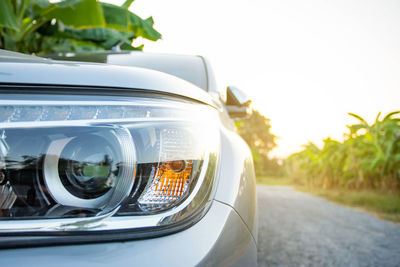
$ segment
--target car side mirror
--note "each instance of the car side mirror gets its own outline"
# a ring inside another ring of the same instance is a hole
[[[251,101],[249,97],[241,90],[234,86],[228,86],[227,89],[226,107],[230,117],[234,119],[241,119],[247,117],[251,114],[251,108],[250,110]]]

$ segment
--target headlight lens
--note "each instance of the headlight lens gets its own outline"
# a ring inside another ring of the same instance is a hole
[[[205,211],[211,198],[217,164],[219,144],[219,134],[216,110],[203,104],[162,99],[107,97],[86,97],[77,101],[77,97],[44,96],[28,102],[33,96],[7,95],[0,103],[0,233],[34,232],[47,234],[61,231],[65,232],[139,229],[164,225],[173,225]]]

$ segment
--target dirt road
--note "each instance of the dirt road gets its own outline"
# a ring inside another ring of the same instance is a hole
[[[258,260],[259,266],[394,266],[400,266],[400,226],[384,221],[366,213],[331,203],[323,199],[293,190],[289,187],[273,186],[258,186],[259,229]]]

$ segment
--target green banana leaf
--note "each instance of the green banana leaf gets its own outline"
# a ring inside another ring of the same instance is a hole
[[[127,10],[134,0],[127,0],[120,6],[105,3],[95,0],[66,0],[53,3],[47,0],[21,0],[17,1],[5,0],[0,0],[0,41],[0,48],[22,52],[39,54],[57,52],[108,50],[116,46],[124,50],[141,50],[144,46],[133,47],[132,43],[135,38],[140,37],[154,41],[161,39],[161,34],[153,28],[154,22],[151,16],[145,20]],[[55,42],[53,46],[48,42]],[[78,47],[82,44],[82,49]]]
[[[128,32],[122,32],[112,29],[105,28],[101,27],[97,28],[77,29],[71,27],[65,26],[64,31],[57,36],[62,37],[84,41],[91,41],[101,46],[105,49],[110,49],[114,46],[120,43],[131,43],[131,40],[136,36],[132,33]]]
[[[145,38],[150,40],[155,41],[161,38],[161,34],[153,28],[154,22],[152,16],[144,20],[128,10],[121,7],[105,3],[101,3],[103,10],[104,16],[108,27],[116,29],[122,31],[127,31],[134,32],[136,36]]]
[[[16,30],[18,29],[17,20],[12,7],[11,2],[10,0],[1,0],[0,3],[0,27],[3,27],[12,29]]]
[[[66,25],[74,27],[80,29],[80,28],[99,27],[104,27],[106,26],[102,8],[100,3],[95,0],[72,0],[68,1],[64,1],[52,6],[42,11],[41,15],[49,19],[57,19],[62,21]]]
[[[55,52],[55,53],[68,51],[77,52],[89,52],[102,50],[105,49],[101,46],[96,44],[90,41],[85,41],[68,38],[61,38],[47,37],[43,40],[41,52],[42,50],[43,52],[41,53],[48,53]]]

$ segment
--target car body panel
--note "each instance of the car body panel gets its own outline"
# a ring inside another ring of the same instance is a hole
[[[215,198],[217,200],[231,206],[236,210],[248,227],[255,240],[257,240],[257,223],[258,225],[257,217],[255,216],[257,208],[256,195],[255,188],[256,182],[252,159],[250,151],[248,147],[243,140],[236,133],[226,129],[222,129],[221,148],[221,158],[220,165],[221,167],[219,175],[218,187]]]
[[[208,76],[208,70],[202,57],[198,56],[155,53],[144,53],[140,51],[99,51],[97,52],[63,53],[45,55],[47,57],[59,60],[92,62],[105,63],[114,65],[138,67],[143,68],[150,69],[166,73],[180,78],[189,82],[206,91],[209,91],[210,83],[213,80],[203,79]]]
[[[163,72],[171,75],[175,75],[180,78],[189,82],[208,92],[212,99],[214,104],[220,109],[220,120],[228,129],[235,130],[234,122],[229,117],[226,109],[223,104],[226,99],[226,90],[219,90],[217,84],[214,72],[208,59],[202,56],[166,54],[158,53],[144,53],[140,51],[98,51],[100,52],[61,53],[45,55],[46,57],[58,60],[78,61],[104,63],[124,66],[145,68]],[[160,66],[158,62],[161,62]]]
[[[7,52],[3,58],[3,50],[0,50],[0,82],[11,84],[32,84],[55,85],[82,86],[120,88],[129,88],[133,90],[157,92],[184,97],[212,105],[216,105],[215,104],[209,94],[190,83],[186,81],[165,73],[147,69],[131,67],[104,65],[106,64],[74,62],[68,62],[48,60],[24,55],[23,57],[19,58],[13,53]],[[21,69],[25,70],[22,73]]]
[[[234,210],[230,207],[215,200],[208,213],[196,224],[187,230],[163,237],[127,242],[120,242],[80,245],[61,246],[0,250],[3,266],[47,266],[51,265],[64,266],[129,266],[133,265],[148,266],[191,266],[200,265],[208,266],[241,264],[239,266],[255,266],[255,244],[246,226]]]

